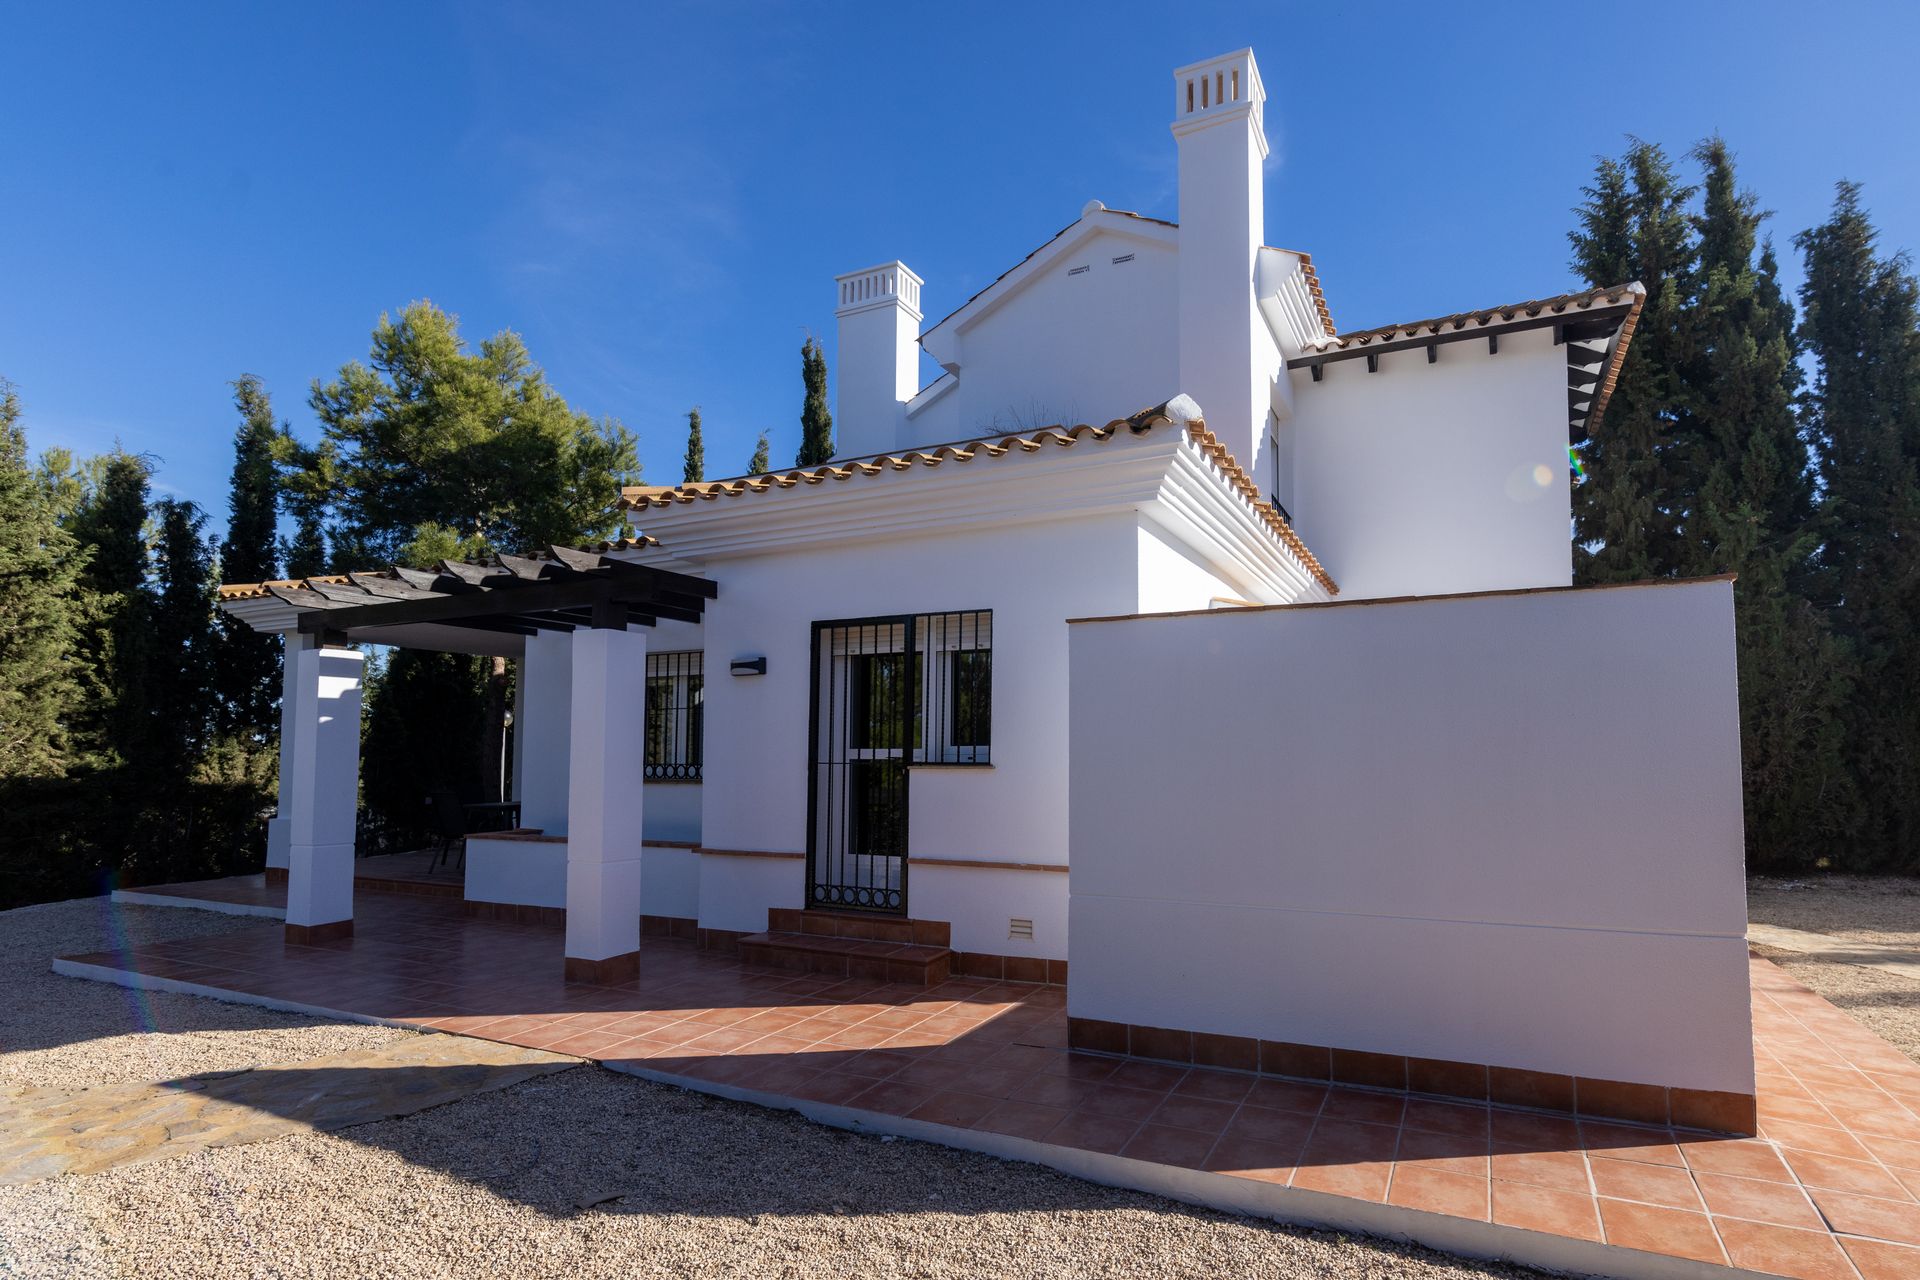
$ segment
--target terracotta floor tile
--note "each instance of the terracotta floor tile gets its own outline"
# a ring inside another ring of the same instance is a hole
[[[1402,1129],[1395,1158],[1398,1165],[1415,1164],[1424,1168],[1484,1178],[1490,1177],[1489,1145],[1486,1138],[1426,1132]]]
[[[1672,1131],[1582,1120],[1580,1124],[1581,1143],[1588,1154],[1647,1163],[1686,1167]]]
[[[1404,1129],[1464,1135],[1483,1136],[1489,1132],[1489,1107],[1448,1103],[1422,1098],[1409,1098],[1401,1122]]]
[[[1120,1152],[1122,1156],[1186,1168],[1201,1168],[1218,1135],[1149,1122],[1143,1126]]]
[[[1193,1068],[1172,1090],[1177,1094],[1235,1103],[1243,1102],[1259,1079],[1248,1073],[1221,1069]]]
[[[1302,1160],[1302,1164],[1336,1164],[1353,1162],[1390,1161],[1394,1158],[1399,1131],[1389,1126],[1340,1122],[1321,1119],[1316,1124],[1308,1140]]]
[[[1525,1149],[1539,1151],[1563,1151],[1579,1149],[1580,1139],[1578,1124],[1571,1118],[1497,1108],[1489,1108],[1492,1138],[1495,1144],[1510,1149]]]
[[[1236,1135],[1231,1130],[1214,1145],[1203,1167],[1210,1170],[1286,1185],[1298,1164],[1302,1144],[1264,1141]]]
[[[994,1109],[969,1126],[983,1131],[1039,1140],[1069,1114],[1062,1108],[1015,1100],[999,1102]]]
[[[1119,1116],[1136,1121],[1144,1121],[1158,1109],[1166,1095],[1159,1092],[1131,1088],[1103,1082],[1088,1089],[1079,1104],[1081,1108],[1099,1113]]]
[[[1911,1195],[1896,1177],[1875,1161],[1854,1160],[1784,1147],[1781,1152],[1798,1179],[1809,1188],[1822,1188],[1894,1200],[1911,1200]]]
[[[1329,1089],[1320,1113],[1324,1120],[1355,1121],[1381,1125],[1394,1125],[1399,1123],[1406,1101],[1406,1095],[1339,1088]]]
[[[1585,1240],[1600,1241],[1601,1235],[1595,1199],[1590,1194],[1496,1180],[1491,1183],[1491,1220],[1498,1224]]]
[[[1785,1146],[1804,1151],[1848,1159],[1863,1160],[1871,1158],[1867,1148],[1858,1140],[1844,1130],[1822,1126],[1762,1121],[1763,1136]]]
[[[1578,1152],[1558,1151],[1504,1151],[1496,1148],[1491,1155],[1490,1176],[1495,1180],[1591,1195],[1591,1183],[1586,1161]]]
[[[1315,1116],[1320,1110],[1328,1092],[1327,1086],[1275,1079],[1255,1079],[1245,1100],[1249,1104]]]
[[[1790,1183],[1793,1177],[1771,1143],[1756,1139],[1731,1139],[1727,1140],[1692,1140],[1681,1144],[1682,1154],[1689,1166],[1697,1173],[1704,1172]]]
[[[1045,1142],[1105,1153],[1118,1153],[1140,1127],[1136,1121],[1112,1115],[1075,1109],[1046,1134]]]
[[[1726,1259],[1713,1226],[1706,1214],[1625,1201],[1602,1198],[1599,1204],[1606,1242],[1611,1245],[1708,1262],[1724,1264]]]
[[[1151,1123],[1194,1130],[1216,1135],[1223,1131],[1238,1109],[1235,1104],[1211,1099],[1185,1096],[1176,1094],[1168,1097],[1149,1117]]]
[[[1490,1182],[1485,1178],[1397,1163],[1394,1169],[1387,1202],[1409,1208],[1488,1222],[1490,1211]]]
[[[1190,1074],[1188,1068],[1153,1062],[1139,1061],[1122,1061],[1108,1078],[1114,1084],[1169,1093]]]
[[[1798,1185],[1696,1171],[1695,1181],[1709,1212],[1714,1215],[1754,1220],[1784,1226],[1818,1230],[1826,1229],[1805,1191]]]
[[[1842,1236],[1838,1240],[1858,1269],[1863,1280],[1920,1280],[1920,1249],[1882,1241]]]
[[[1614,1159],[1595,1155],[1588,1160],[1596,1193],[1604,1197],[1643,1202],[1678,1209],[1701,1211],[1705,1208],[1689,1171],[1683,1168]]]
[[[907,1113],[910,1118],[957,1127],[969,1127],[985,1117],[999,1105],[1002,1100],[971,1093],[943,1091],[936,1094]]]
[[[1378,1203],[1385,1201],[1392,1169],[1388,1161],[1362,1161],[1339,1163],[1316,1163],[1309,1156],[1296,1171],[1291,1186]]]
[[[810,1080],[791,1091],[794,1097],[836,1106],[852,1105],[855,1098],[873,1087],[874,1082],[867,1078],[848,1075],[836,1070],[829,1070],[817,1074]]]
[[[1827,1189],[1811,1188],[1810,1194],[1832,1229],[1843,1234],[1856,1235],[1920,1246],[1920,1205],[1912,1201],[1898,1201],[1861,1196]]]
[[[1227,1125],[1226,1133],[1235,1138],[1269,1143],[1288,1144],[1297,1149],[1304,1144],[1314,1125],[1314,1118],[1296,1113],[1248,1105],[1239,1108]]]
[[[897,1115],[905,1115],[934,1096],[937,1089],[911,1084],[898,1079],[890,1079],[875,1083],[854,1098],[850,1104],[859,1108]]]
[[[1826,1230],[1802,1230],[1777,1225],[1722,1218],[1715,1223],[1731,1265],[1798,1280],[1854,1280],[1855,1271],[1839,1245]]]

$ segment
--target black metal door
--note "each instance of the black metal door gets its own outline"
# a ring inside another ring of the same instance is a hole
[[[816,623],[813,630],[809,789],[808,906],[905,914],[907,909],[908,769],[919,743],[922,672],[916,649],[916,619],[912,615]]]

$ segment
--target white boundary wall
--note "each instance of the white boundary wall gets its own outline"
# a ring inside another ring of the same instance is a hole
[[[1672,1086],[1753,1092],[1731,582],[1705,582],[1089,621],[1071,626],[1070,796],[1072,1016]]]

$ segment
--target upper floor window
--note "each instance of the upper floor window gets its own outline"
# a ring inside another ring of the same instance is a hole
[[[651,781],[699,781],[703,758],[703,656],[700,651],[649,653],[647,659],[644,777]]]

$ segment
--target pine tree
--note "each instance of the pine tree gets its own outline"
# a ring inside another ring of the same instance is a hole
[[[85,697],[75,718],[76,744],[91,765],[104,768],[145,757],[149,724],[145,700],[152,655],[145,584],[148,565],[147,506],[150,466],[146,459],[117,449],[100,463],[98,484],[81,500],[68,521],[68,528],[88,554],[79,582],[88,613],[76,647]]]
[[[755,450],[748,464],[746,474],[750,476],[766,475],[770,469],[769,438],[763,430],[758,437]]]
[[[834,449],[832,420],[827,401],[827,369],[823,350],[818,342],[810,336],[805,341],[802,348],[804,397],[801,421],[802,442],[796,458],[796,466],[809,467],[824,464],[833,456]]]
[[[156,540],[147,624],[155,657],[146,678],[145,702],[150,725],[146,740],[152,751],[139,763],[148,783],[169,786],[184,782],[206,749],[212,727],[214,654],[213,557],[204,533],[205,517],[193,503],[165,497],[154,504]]]
[[[702,482],[704,478],[704,449],[701,417],[699,407],[695,405],[688,413],[689,432],[683,467],[683,483],[690,484]]]
[[[1571,234],[1575,268],[1593,288],[1640,281],[1648,291],[1626,361],[1601,421],[1591,423],[1579,455],[1588,478],[1574,490],[1575,572],[1579,582],[1628,581],[1671,574],[1678,569],[1689,494],[1698,490],[1697,479],[1679,471],[1692,456],[1691,429],[1676,393],[1677,365],[1684,355],[1687,304],[1696,255],[1685,209],[1693,190],[1679,182],[1660,147],[1634,139],[1622,160],[1603,158],[1577,212],[1581,228]]]
[[[219,552],[219,574],[223,581],[244,583],[277,579],[276,538],[279,492],[273,457],[277,431],[268,394],[257,376],[244,375],[232,384],[241,422],[235,436],[227,531]],[[222,612],[217,615],[211,667],[218,729],[224,734],[236,735],[257,744],[273,736],[277,719],[281,656],[276,642]]]
[[[1824,484],[1819,516],[1822,539],[1815,590],[1833,609],[1839,634],[1851,645],[1858,665],[1857,694],[1850,704],[1845,740],[1854,782],[1871,801],[1858,837],[1841,851],[1849,864],[1912,867],[1920,849],[1920,721],[1913,710],[1920,705],[1920,556],[1915,540],[1920,534],[1920,291],[1903,255],[1881,257],[1856,184],[1842,182],[1829,221],[1795,238],[1805,257],[1801,336],[1818,369],[1808,405],[1808,424]]]
[[[19,424],[19,404],[12,385],[0,379],[0,778],[59,777],[65,773],[69,758],[68,723],[81,695],[71,654],[76,636],[76,589],[84,557],[71,536],[59,525],[45,489],[28,465],[25,431]]]

